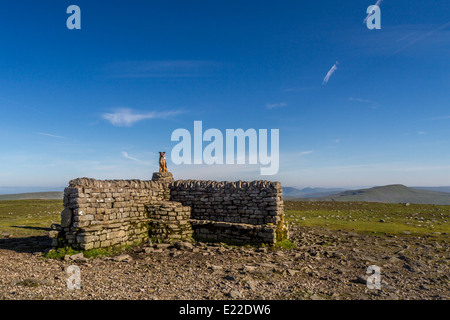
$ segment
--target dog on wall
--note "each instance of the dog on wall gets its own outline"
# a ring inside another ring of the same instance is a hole
[[[166,162],[165,156],[165,152],[159,152],[160,155],[159,162],[160,167],[159,172],[168,172]]]

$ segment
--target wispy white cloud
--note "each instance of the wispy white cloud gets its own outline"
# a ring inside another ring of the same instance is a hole
[[[427,133],[423,131],[420,131],[416,133],[419,135],[424,135]]]
[[[134,157],[130,156],[127,152],[123,151],[122,154],[126,159],[128,159],[133,160],[138,162],[142,162],[142,161]]]
[[[450,21],[446,23],[426,33],[425,33],[409,42],[401,47],[402,48],[397,49],[393,54],[394,55],[404,50],[418,42],[426,38],[430,37],[437,32],[445,29],[449,27],[450,27]]]
[[[338,60],[331,68],[328,72],[324,79],[323,78],[323,83],[321,84],[325,85],[327,84],[330,78],[335,72],[337,69],[337,65],[339,64]]]
[[[367,104],[369,104],[371,108],[376,109],[377,107],[377,103],[373,101],[366,99],[357,98],[353,97],[349,97],[348,100],[351,101]]]
[[[303,87],[296,87],[288,88],[281,90],[284,92],[300,92],[305,91],[312,90],[317,88],[317,86],[307,86]]]
[[[102,114],[102,118],[108,121],[115,126],[122,126],[129,127],[136,123],[140,121],[151,119],[164,119],[181,113],[181,111],[172,111],[158,112],[154,111],[148,112],[137,112],[133,110],[126,108],[122,108],[124,109],[119,109],[112,113],[106,113]]]
[[[438,120],[446,120],[450,119],[450,116],[441,116],[439,117],[435,117],[424,119],[423,120],[435,121]]]
[[[55,138],[63,139],[67,139],[67,137],[56,135],[51,134],[47,133],[39,132],[37,134],[50,137]]]
[[[281,103],[267,103],[266,106],[267,109],[271,109],[283,107],[287,106],[287,104],[283,102],[279,102]]]
[[[302,155],[305,155],[313,153],[315,151],[309,150],[307,151],[303,151],[298,154]]]
[[[155,166],[155,162],[149,161],[144,161],[138,158],[131,156],[128,152],[124,151],[121,152],[121,153],[124,158],[134,161],[142,165],[150,166],[149,165]],[[153,156],[152,158],[154,158]]]
[[[5,98],[5,97],[0,96],[0,102],[3,102],[2,105],[4,104],[9,105],[14,105],[16,109],[18,107],[25,109],[35,112],[39,113],[43,113],[42,112],[40,109],[34,108],[19,102],[15,100]]]
[[[159,61],[127,61],[114,64],[107,67],[107,72],[112,74],[112,77],[117,78],[185,78],[210,76],[221,64],[215,61],[195,60],[161,60]]]
[[[389,28],[384,28],[382,32],[373,32],[369,38],[367,35],[367,28],[351,29],[344,31],[331,40],[337,44],[347,39],[352,46],[346,52],[347,57],[352,57],[357,53],[358,57],[369,56],[380,56],[391,57],[394,55],[418,56],[422,57],[425,53],[428,58],[432,55],[440,55],[448,48],[450,33],[450,21],[442,25],[432,24],[412,24],[390,25]]]
[[[349,97],[348,100],[353,101],[367,103],[372,103],[372,101],[364,99]]]

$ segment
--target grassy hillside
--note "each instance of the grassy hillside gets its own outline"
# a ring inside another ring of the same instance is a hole
[[[443,240],[448,241],[450,233],[450,206],[445,206],[412,204],[408,207],[401,204],[394,204],[367,202],[316,202],[294,201],[285,201],[286,218],[289,223],[310,227],[320,227],[333,230],[344,230],[356,232],[381,235],[418,236],[428,236]]]
[[[299,189],[291,187],[283,187],[283,195],[285,199],[294,198],[311,198],[323,196],[327,196],[339,192],[344,191],[347,189],[337,188],[309,188]]]
[[[386,186],[376,187],[368,189],[352,190],[327,196],[315,198],[310,198],[311,201],[359,201],[372,202],[395,203],[435,204],[438,205],[450,205],[450,193],[416,189],[407,187],[403,185],[390,185]]]
[[[47,235],[52,222],[60,223],[60,212],[62,211],[63,207],[62,199],[58,200],[26,200],[0,201],[0,238],[11,237],[23,237],[43,235]]]
[[[0,195],[0,201],[5,200],[27,200],[32,199],[53,200],[62,200],[63,198],[63,192],[38,192],[34,193],[30,193],[12,194]]]
[[[432,187],[413,186],[412,186],[412,188],[422,190],[436,191],[441,192],[446,192],[450,193],[450,186]]]
[[[399,204],[393,204],[366,202],[325,202],[285,201],[286,218],[287,222],[309,227],[321,227],[329,229],[339,229],[365,233],[393,235],[422,235],[435,237],[447,241],[450,233],[450,206],[424,205],[413,204],[406,206]],[[0,201],[0,239],[11,237],[17,238],[41,235],[47,235],[52,222],[60,223],[60,213],[63,209],[62,200],[16,200],[14,201]]]

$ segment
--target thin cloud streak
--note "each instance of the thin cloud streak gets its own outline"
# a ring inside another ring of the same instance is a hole
[[[359,98],[349,97],[348,100],[350,101],[362,103],[366,104],[370,104],[371,106],[371,108],[376,109],[377,107],[375,102],[367,99],[363,99]]]
[[[371,36],[367,38],[367,32],[364,31],[365,28],[355,29],[350,29],[344,32],[338,37],[331,39],[336,46],[343,41],[350,39],[351,48],[346,53],[349,57],[353,57],[356,52],[358,58],[365,56],[377,56],[390,57],[398,55],[418,56],[422,58],[424,53],[428,55],[434,55],[441,54],[443,50],[447,50],[449,44],[450,28],[446,29],[435,24],[404,24],[400,25],[393,25],[388,28],[384,28],[382,32],[371,32]]]
[[[317,88],[317,86],[311,86],[307,87],[303,87],[293,88],[287,88],[280,91],[287,92],[300,92],[305,91],[312,90]]]
[[[418,38],[411,41],[405,45],[394,52],[393,55],[397,54],[397,53],[401,52],[414,44],[428,37],[429,37],[435,33],[446,28],[450,26],[450,21],[432,30],[425,34],[424,34]]]
[[[269,109],[278,108],[287,106],[287,104],[283,102],[279,103],[274,103],[272,104],[268,103],[266,104],[266,108]]]
[[[36,133],[43,136],[45,136],[61,139],[67,139],[67,137],[55,135],[41,132]]]
[[[139,113],[134,111],[130,109],[125,108],[123,109],[119,109],[113,113],[106,113],[102,114],[102,118],[108,121],[115,126],[130,127],[136,123],[140,121],[151,119],[165,119],[172,116],[177,115],[181,113],[181,111],[173,111],[157,112],[153,111],[144,113]]]
[[[435,121],[442,120],[446,120],[450,119],[450,116],[442,116],[440,117],[436,117],[424,119],[425,120]]]
[[[365,103],[374,103],[370,100],[357,98],[349,97],[348,100],[353,101]]]
[[[337,66],[339,64],[338,60],[331,68],[328,72],[324,79],[323,80],[322,84],[325,85],[327,84],[330,78],[335,72],[338,69]]]
[[[144,161],[137,158],[129,155],[128,152],[124,151],[122,151],[122,156],[127,159],[137,162],[143,165],[148,165],[146,166],[153,165],[151,166],[156,165],[153,162],[149,161]]]
[[[221,64],[214,61],[196,60],[164,60],[160,61],[128,61],[117,63],[108,67],[108,73],[111,73],[111,77],[116,78],[180,78],[203,77],[210,77],[217,69],[221,67]]]
[[[138,162],[142,162],[142,161],[129,155],[127,152],[123,151],[122,154],[126,159],[128,159],[133,160]]]

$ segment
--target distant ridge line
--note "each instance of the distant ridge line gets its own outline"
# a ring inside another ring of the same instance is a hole
[[[350,190],[321,197],[296,199],[294,200],[313,201],[341,201],[364,202],[398,203],[426,204],[443,205],[450,205],[450,193],[448,192],[435,191],[422,189],[417,189],[398,184],[393,185],[381,186],[365,189]]]
[[[49,192],[40,192],[26,193],[10,194],[0,195],[0,201],[13,200],[62,200],[64,195],[64,192],[58,191],[51,191]]]

